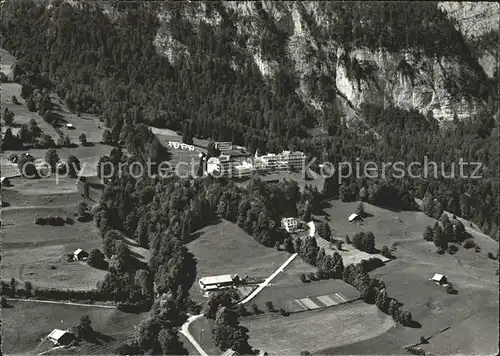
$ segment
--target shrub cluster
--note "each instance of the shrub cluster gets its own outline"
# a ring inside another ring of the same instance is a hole
[[[374,235],[371,231],[367,233],[361,232],[356,233],[353,237],[352,241],[352,245],[356,248],[362,251],[364,251],[368,253],[374,253],[376,252],[375,247],[375,237]]]
[[[73,300],[84,301],[86,300],[91,302],[94,301],[107,301],[111,300],[107,294],[99,293],[96,289],[88,290],[73,290],[65,289],[67,290],[51,288],[47,289],[43,288],[36,288],[33,293],[34,297],[39,299],[60,300]]]
[[[70,218],[63,218],[59,216],[57,217],[50,216],[48,217],[37,217],[35,220],[35,224],[40,225],[41,225],[62,226],[68,223],[68,224],[72,224],[73,220]]]
[[[476,245],[475,241],[471,238],[469,238],[464,241],[462,246],[467,249],[472,248],[474,248]]]
[[[136,313],[148,311],[151,309],[152,304],[152,300],[148,298],[147,299],[141,300],[134,302],[118,302],[117,304],[117,308],[122,311],[132,313]]]
[[[427,241],[432,241],[438,249],[441,248],[445,250],[448,249],[448,244],[453,242],[458,243],[467,242],[467,248],[474,247],[474,245],[470,246],[470,243],[473,242],[472,237],[465,229],[465,227],[458,219],[450,220],[447,214],[442,214],[440,221],[441,226],[437,221],[433,227],[428,226],[424,229],[423,238]]]
[[[382,260],[376,257],[372,257],[367,260],[361,260],[360,263],[359,263],[364,272],[370,272],[379,267],[383,266],[384,264]]]
[[[415,347],[409,346],[405,348],[407,349],[406,350],[415,355],[424,355],[426,354],[424,350],[418,347]]]

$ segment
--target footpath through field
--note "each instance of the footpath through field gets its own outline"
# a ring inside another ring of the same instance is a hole
[[[280,273],[294,260],[298,253],[294,253],[272,274],[251,293],[237,304],[244,304],[248,302],[254,298]],[[194,321],[202,317],[203,317],[203,313],[198,315],[190,316],[186,322],[182,325],[180,333],[184,335],[187,338],[200,354],[202,356],[208,356],[208,355],[194,338],[189,331],[189,325]]]
[[[66,302],[52,301],[46,300],[28,299],[8,298],[7,301],[14,301],[29,302],[42,303],[53,304],[70,305],[75,306],[92,307],[110,309],[116,309],[116,306],[107,305],[95,304],[88,304],[80,303]]]

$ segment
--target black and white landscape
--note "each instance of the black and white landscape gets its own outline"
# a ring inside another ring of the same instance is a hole
[[[499,5],[492,2],[372,2],[4,0],[0,2],[1,163],[1,355],[353,355],[498,355],[499,325],[499,199],[498,63]]]

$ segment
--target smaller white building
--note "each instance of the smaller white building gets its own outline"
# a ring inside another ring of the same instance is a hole
[[[74,129],[74,125],[70,123],[67,123],[66,126],[68,129]]]
[[[74,334],[67,331],[65,330],[55,329],[47,336],[48,340],[49,340],[56,345],[65,345],[69,344],[73,339],[74,341]]]
[[[225,351],[222,355],[223,356],[234,356],[239,354],[235,351],[231,349],[229,349]]]
[[[363,221],[363,219],[358,214],[354,213],[350,215],[348,219],[350,223],[351,222]]]
[[[199,280],[200,288],[206,291],[215,290],[220,288],[227,287],[231,286],[240,281],[239,275],[235,274],[227,274],[223,275],[204,277]]]
[[[296,231],[298,227],[298,222],[296,218],[290,217],[288,218],[284,218],[281,220],[281,224],[284,229],[288,232],[291,233]]]
[[[76,251],[75,249],[73,256],[74,260],[86,260],[88,256],[88,253],[83,250],[79,248]]]
[[[430,279],[433,281],[441,285],[445,284],[447,283],[447,279],[444,275],[440,274],[434,274],[434,276]]]

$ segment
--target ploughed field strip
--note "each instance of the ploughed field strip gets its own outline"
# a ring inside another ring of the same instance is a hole
[[[348,302],[358,298],[349,298],[345,296],[340,293],[332,293],[332,294],[316,296],[312,297],[301,298],[292,300],[285,303],[287,310],[291,312],[296,312],[308,310],[311,310],[329,307]]]

